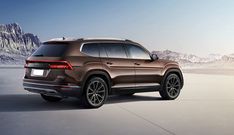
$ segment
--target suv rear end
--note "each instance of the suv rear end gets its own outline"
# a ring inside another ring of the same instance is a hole
[[[38,50],[33,53],[26,61],[25,67],[26,69],[25,78],[24,76],[23,84],[24,88],[29,91],[42,94],[46,96],[51,96],[60,98],[68,96],[78,96],[80,88],[80,87],[81,86],[77,85],[77,81],[70,74],[72,69],[73,70],[77,67],[73,67],[69,61],[69,59],[72,57],[68,55],[70,55],[70,51],[74,49],[75,45],[69,42],[49,42],[41,45]]]

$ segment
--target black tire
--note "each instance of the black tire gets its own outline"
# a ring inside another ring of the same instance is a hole
[[[94,77],[87,81],[87,82],[84,88],[84,93],[82,97],[82,101],[83,105],[87,108],[98,108],[102,106],[105,102],[107,98],[108,94],[108,86],[107,84],[102,78],[98,77]]]
[[[49,96],[47,95],[41,94],[41,96],[45,101],[52,102],[58,102],[62,100],[63,98],[53,96]]]
[[[164,79],[162,88],[159,92],[162,98],[162,99],[169,100],[173,100],[177,98],[179,96],[182,85],[181,81],[178,75],[173,73],[171,74],[170,74]]]

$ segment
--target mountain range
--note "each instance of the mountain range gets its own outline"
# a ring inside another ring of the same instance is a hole
[[[27,57],[40,46],[40,42],[39,38],[35,35],[31,33],[25,33],[20,26],[16,23],[11,23],[13,24],[0,24],[0,64],[21,64],[23,63],[25,58]]]
[[[169,50],[165,50],[163,51],[154,51],[151,53],[157,54],[159,58],[163,59],[167,59],[175,61],[177,61],[182,67],[187,68],[234,68],[234,53],[232,54],[226,55],[214,54],[210,54],[206,57],[200,57],[192,54],[188,54],[175,52]]]
[[[25,33],[22,29],[19,24],[15,23],[11,23],[13,24],[0,24],[0,65],[9,65],[20,64],[20,65],[24,64],[26,58],[31,54],[38,48],[41,43],[40,39],[35,35],[31,33]],[[200,57],[196,55],[190,54],[181,53],[168,50],[163,50],[165,51],[155,51],[151,52],[157,54],[159,58],[163,59],[167,59],[176,61],[180,63],[182,67],[186,68],[193,67],[202,68],[200,67],[219,68],[233,68],[234,66],[234,53],[229,55],[211,54],[206,57]]]

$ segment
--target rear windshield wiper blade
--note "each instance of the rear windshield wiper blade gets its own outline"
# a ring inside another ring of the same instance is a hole
[[[43,57],[45,55],[41,54],[37,54],[39,55],[34,55],[32,56],[39,57]]]

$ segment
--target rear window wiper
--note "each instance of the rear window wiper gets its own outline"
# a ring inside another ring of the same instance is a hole
[[[43,57],[45,55],[41,54],[37,54],[39,55],[34,55],[32,56],[39,57]]]

